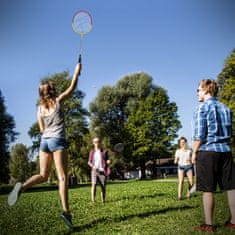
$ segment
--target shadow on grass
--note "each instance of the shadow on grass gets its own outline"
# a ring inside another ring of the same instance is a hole
[[[134,199],[140,200],[150,198],[160,197],[166,195],[163,193],[156,193],[155,194],[151,194],[139,195],[125,196],[115,199],[117,200],[113,199],[107,201],[110,203],[111,202],[116,202],[126,200],[136,200]]]
[[[134,217],[144,218],[155,215],[164,214],[173,211],[186,210],[196,208],[192,206],[184,206],[182,207],[173,207],[157,210],[150,211],[148,212],[132,214],[128,215],[124,215],[119,217],[113,217],[115,218],[109,217],[103,218],[95,220],[87,224],[85,224],[81,226],[75,226],[73,230],[66,233],[67,234],[71,234],[77,232],[82,232],[83,230],[90,229],[96,226],[97,224],[102,223],[108,222],[108,223],[112,222],[116,223],[128,220],[129,219],[136,218]]]
[[[53,191],[58,190],[58,185],[54,184],[50,184],[52,185],[37,185],[30,188],[25,191],[24,193],[31,192],[38,192]],[[13,188],[15,186],[13,185],[3,185],[1,186],[0,187],[0,195],[9,194]],[[69,185],[69,189],[73,189],[85,187],[89,187],[91,186],[91,182],[87,182],[89,183],[82,183],[75,185]],[[128,181],[126,180],[118,180],[116,181],[109,181],[108,180],[107,185],[115,184],[119,184],[128,183]]]

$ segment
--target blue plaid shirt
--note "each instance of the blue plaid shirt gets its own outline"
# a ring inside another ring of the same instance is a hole
[[[213,97],[200,104],[195,113],[193,119],[194,123],[193,132],[193,140],[201,140],[201,145],[199,149],[201,151],[226,152],[231,152],[230,144],[230,140],[232,135],[232,114],[230,109],[223,104],[218,101]]]

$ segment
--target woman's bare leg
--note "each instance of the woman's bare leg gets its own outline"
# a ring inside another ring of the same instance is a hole
[[[188,187],[187,196],[189,199],[190,195],[190,190],[193,185],[193,171],[191,170],[190,169],[187,173],[188,181],[189,186]]]
[[[56,169],[59,182],[59,191],[62,207],[64,212],[69,212],[68,195],[68,186],[67,167],[67,161],[68,161],[66,152],[62,150],[58,150],[53,153],[53,157]]]
[[[179,180],[178,185],[178,198],[181,199],[182,198],[182,194],[184,179],[184,171],[178,170],[178,182]]]
[[[40,151],[39,155],[40,173],[36,175],[34,175],[27,180],[26,181],[23,185],[22,188],[23,191],[33,186],[33,185],[41,183],[46,181],[47,180],[51,169],[52,161],[52,155],[53,154]]]

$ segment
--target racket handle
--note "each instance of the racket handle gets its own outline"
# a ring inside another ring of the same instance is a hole
[[[82,59],[81,54],[79,54],[78,63],[81,64],[82,63]]]

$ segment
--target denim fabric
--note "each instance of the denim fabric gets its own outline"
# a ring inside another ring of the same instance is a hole
[[[62,150],[66,149],[67,146],[66,141],[64,138],[56,138],[52,137],[54,138],[43,138],[41,139],[40,148],[41,151],[50,153],[53,152],[57,151],[58,150]]]

